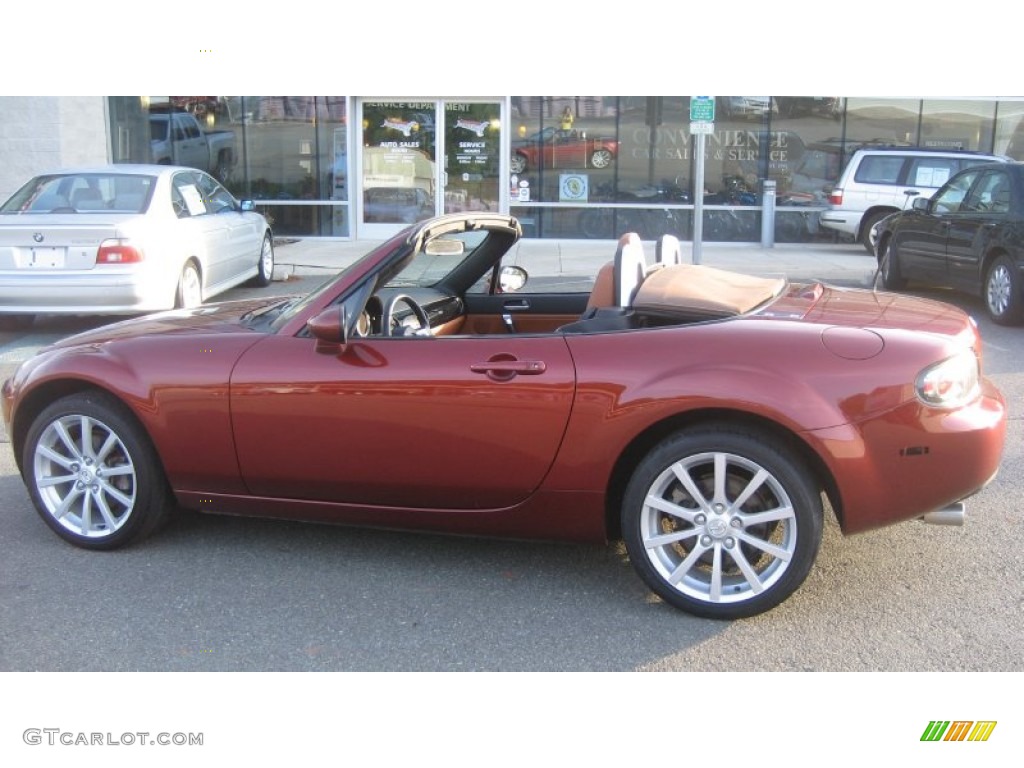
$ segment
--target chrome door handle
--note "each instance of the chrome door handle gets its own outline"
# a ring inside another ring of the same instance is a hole
[[[526,361],[503,359],[499,359],[470,365],[471,372],[486,375],[494,381],[508,381],[518,375],[540,375],[546,371],[546,364],[542,361]]]

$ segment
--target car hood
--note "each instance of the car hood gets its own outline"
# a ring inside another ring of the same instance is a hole
[[[208,335],[215,333],[254,333],[255,331],[242,322],[243,316],[260,311],[292,298],[288,296],[275,296],[205,305],[197,308],[160,312],[117,322],[67,337],[54,343],[50,348],[55,349],[87,345],[96,345],[124,339],[171,334],[179,335],[194,334]]]

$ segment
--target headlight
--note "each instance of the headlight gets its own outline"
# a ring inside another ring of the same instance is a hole
[[[950,408],[958,407],[972,400],[979,392],[980,367],[978,359],[972,350],[967,350],[925,369],[918,376],[916,382],[916,391],[919,398],[928,405],[932,406]]]

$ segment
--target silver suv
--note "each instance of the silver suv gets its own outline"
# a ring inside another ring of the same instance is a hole
[[[914,197],[928,198],[953,175],[964,168],[993,161],[1009,162],[1011,158],[964,150],[942,150],[912,147],[871,147],[856,150],[828,196],[829,210],[821,213],[820,225],[851,236],[873,252],[870,236],[871,228],[884,217],[909,207]]]

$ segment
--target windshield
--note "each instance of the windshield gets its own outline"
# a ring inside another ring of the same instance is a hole
[[[436,285],[471,257],[487,238],[489,233],[485,230],[479,230],[449,234],[431,241],[425,249],[418,252],[397,276],[387,282],[387,286],[416,287],[428,287]]]
[[[82,174],[50,175],[37,177],[24,186],[0,208],[1,214],[78,213],[141,213],[146,210],[156,182],[156,177],[146,175],[111,173],[80,173]]]

